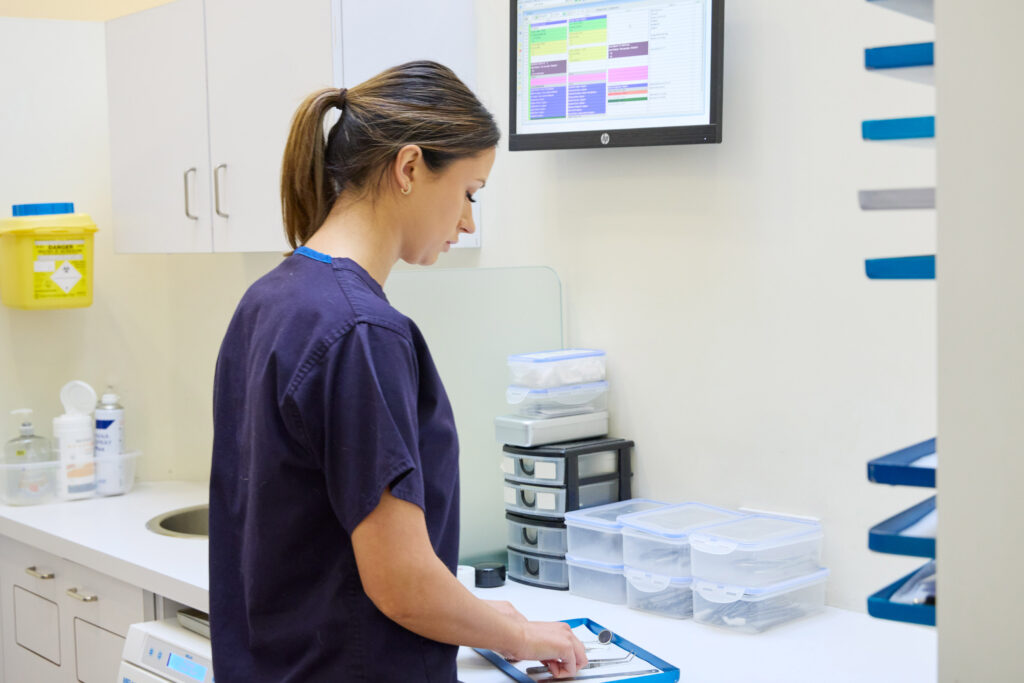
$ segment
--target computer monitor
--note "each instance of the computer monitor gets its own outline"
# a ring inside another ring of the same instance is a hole
[[[511,0],[510,111],[509,149],[527,150],[707,143],[722,141],[722,70],[724,0]]]

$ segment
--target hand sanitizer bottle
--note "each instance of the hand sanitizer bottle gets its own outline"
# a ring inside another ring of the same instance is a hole
[[[10,412],[18,421],[19,436],[7,442],[4,448],[4,471],[6,480],[3,493],[8,504],[17,505],[28,505],[44,502],[54,496],[54,467],[43,464],[53,459],[51,454],[48,440],[34,434],[31,409],[20,409]]]

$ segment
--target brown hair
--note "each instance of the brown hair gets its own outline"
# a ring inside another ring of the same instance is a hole
[[[350,188],[356,191],[371,190],[385,178],[388,166],[403,146],[414,144],[422,149],[424,162],[431,171],[439,172],[456,159],[471,157],[496,145],[501,135],[492,116],[471,91],[449,68],[431,61],[415,61],[394,67],[350,89],[323,89],[308,96],[295,112],[283,159],[281,183],[282,210],[286,234],[293,249],[306,242],[322,224],[339,195]],[[324,117],[334,107],[341,109],[341,116],[324,140]]]

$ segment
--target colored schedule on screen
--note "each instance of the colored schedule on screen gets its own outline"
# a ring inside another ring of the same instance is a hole
[[[618,0],[614,2],[567,2],[563,0],[520,0],[518,13],[517,100],[517,133],[533,133],[707,124],[710,116],[710,62],[711,0]]]

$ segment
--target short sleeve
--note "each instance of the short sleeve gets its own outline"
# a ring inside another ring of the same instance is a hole
[[[324,359],[294,393],[295,407],[311,449],[318,455],[324,472],[326,492],[342,528],[349,534],[376,508],[383,493],[390,487],[394,496],[424,507],[424,487],[419,451],[418,400],[418,370],[412,343],[397,331],[375,324],[357,323],[328,350]]]

